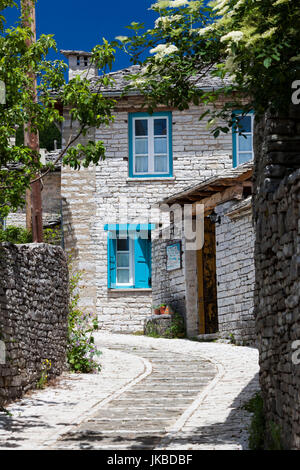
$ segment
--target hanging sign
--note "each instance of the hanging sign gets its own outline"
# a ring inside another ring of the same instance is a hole
[[[181,267],[181,242],[178,242],[173,244],[166,247],[167,257],[167,271],[171,271],[173,270],[180,269]]]

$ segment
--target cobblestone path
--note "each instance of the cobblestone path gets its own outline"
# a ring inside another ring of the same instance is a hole
[[[102,408],[76,429],[63,436],[54,446],[58,449],[116,449],[123,450],[146,449],[153,449],[160,444],[167,432],[193,402],[199,393],[204,389],[217,373],[216,367],[209,361],[204,360],[196,354],[180,354],[172,352],[165,352],[137,346],[128,346],[125,351],[145,359],[145,369],[148,365],[148,375],[128,390]],[[110,345],[110,349],[120,350],[121,346],[114,346]]]
[[[243,406],[259,388],[258,381],[258,351],[252,348],[213,343],[203,343],[178,339],[170,340],[100,332],[95,335],[97,346],[104,352],[100,359],[102,370],[100,374],[65,374],[55,386],[50,386],[42,390],[30,392],[26,397],[8,406],[9,415],[0,412],[0,449],[86,449],[129,450],[139,449],[172,450],[211,450],[228,449],[232,450],[247,449],[248,431],[251,415],[244,410]]]

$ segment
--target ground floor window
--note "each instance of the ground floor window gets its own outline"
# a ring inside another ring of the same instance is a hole
[[[140,225],[117,225],[106,225],[105,229],[108,233],[108,254],[107,259],[108,263],[108,288],[114,289],[147,288],[151,288],[151,225],[144,226]]]

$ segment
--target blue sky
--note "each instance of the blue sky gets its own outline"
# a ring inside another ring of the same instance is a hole
[[[153,25],[153,21],[156,17],[155,13],[148,9],[155,0],[86,0],[39,0],[37,3],[37,34],[54,34],[58,45],[58,49],[77,49],[89,51],[94,45],[98,44],[102,41],[102,37],[111,40],[120,35],[127,35],[126,25],[129,25],[133,21],[145,22],[147,26]],[[125,67],[129,64],[129,57],[123,53],[118,53],[114,69],[115,70]],[[9,24],[13,23],[17,16],[15,12],[7,10],[6,15]],[[65,59],[60,54],[56,58]]]

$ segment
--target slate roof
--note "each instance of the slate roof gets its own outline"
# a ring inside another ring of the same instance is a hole
[[[58,149],[58,150],[47,152],[45,154],[45,158],[46,164],[50,163],[54,163],[59,155],[59,153],[62,151]],[[22,168],[24,166],[19,163],[9,163],[6,168],[12,170],[17,170]],[[55,164],[55,170],[56,169],[60,169],[61,167],[61,160]],[[5,167],[1,168],[4,169],[5,169]]]
[[[115,82],[113,87],[102,90],[105,94],[113,96],[117,96],[123,93],[125,88],[129,83],[128,79],[125,79],[130,75],[138,73],[141,69],[141,66],[137,65],[133,65],[106,75],[110,76]],[[197,76],[191,78],[191,82],[196,84],[197,87],[205,91],[207,90],[216,89],[220,88],[231,83],[229,79],[222,80],[217,77],[212,77],[209,73],[203,77]],[[92,56],[91,52],[82,51],[78,50],[61,50],[60,52],[67,57],[74,55],[75,56]],[[90,79],[92,87],[92,91],[96,92],[98,89],[97,83],[99,79],[98,77],[94,77]],[[127,91],[127,95],[140,95],[140,91],[132,89],[133,90]]]
[[[141,67],[137,65],[135,65],[107,74],[107,75],[114,80],[114,84],[113,88],[106,88],[105,91],[106,94],[116,95],[120,95],[124,90],[126,86],[130,83],[127,79],[130,75],[138,73]],[[94,77],[90,79],[92,85],[92,89],[94,92],[98,90],[97,84],[99,79],[98,77]],[[127,94],[134,95],[138,95],[141,93],[137,90],[130,90]]]
[[[72,55],[79,56],[84,56],[89,57],[93,55],[91,54],[93,53],[80,50],[60,50],[60,53],[66,56],[67,57]]]
[[[128,77],[133,74],[137,74],[141,69],[141,67],[137,65],[134,65],[111,73],[107,75],[112,78],[115,82],[113,88],[107,88],[105,91],[106,94],[119,95],[124,92],[125,87],[129,84]],[[191,78],[191,82],[195,83],[197,88],[204,90],[218,89],[222,87],[231,83],[229,79],[222,80],[217,77],[212,77],[209,73],[203,77],[196,76]],[[98,77],[94,77],[90,80],[91,82],[93,91],[97,91],[97,87]],[[137,90],[133,89],[127,92],[128,95],[138,95],[141,93]]]

